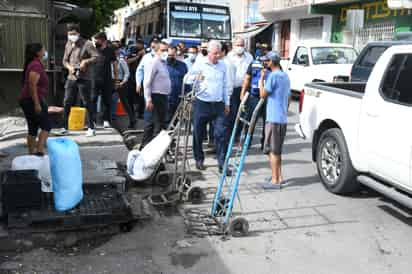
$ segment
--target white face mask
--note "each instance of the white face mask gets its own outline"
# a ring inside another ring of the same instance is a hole
[[[239,55],[243,55],[245,51],[245,48],[243,47],[235,47],[234,52],[235,50],[235,53]]]
[[[68,35],[68,40],[74,43],[78,41],[80,37],[79,35]]]
[[[168,53],[167,52],[163,52],[161,55],[161,58],[163,61],[167,61],[168,55]]]
[[[194,62],[196,58],[196,54],[190,53],[188,53],[188,59],[192,62]]]

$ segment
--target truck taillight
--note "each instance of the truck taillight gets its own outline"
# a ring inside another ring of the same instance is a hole
[[[300,94],[299,103],[299,113],[301,113],[303,108],[304,98],[304,90],[302,90]]]

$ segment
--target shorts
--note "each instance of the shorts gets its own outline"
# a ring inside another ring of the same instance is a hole
[[[40,103],[42,110],[38,115],[34,109],[34,103],[32,98],[22,98],[19,102],[24,114],[27,121],[28,129],[28,133],[30,136],[37,137],[39,128],[44,131],[50,132],[51,128],[51,124],[48,113],[48,107],[46,103],[43,99],[40,99]]]
[[[271,123],[267,122],[265,126],[265,131],[264,152],[265,154],[269,154],[271,153],[275,155],[281,155],[286,134],[287,128],[287,124]]]

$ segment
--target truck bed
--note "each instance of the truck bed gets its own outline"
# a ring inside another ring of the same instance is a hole
[[[330,83],[318,82],[316,83],[311,83],[306,85],[306,87],[317,89],[324,91],[336,93],[354,97],[362,98],[364,94],[366,86],[366,82],[360,82],[338,83]]]

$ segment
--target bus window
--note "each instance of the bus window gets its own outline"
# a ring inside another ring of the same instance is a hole
[[[209,39],[230,39],[231,26],[230,25],[230,17],[227,15],[211,14],[207,13],[203,13],[202,15],[203,37]]]
[[[200,38],[201,34],[201,26],[200,13],[188,12],[181,12],[173,11],[170,15],[170,35],[179,37],[183,36],[188,37]]]

